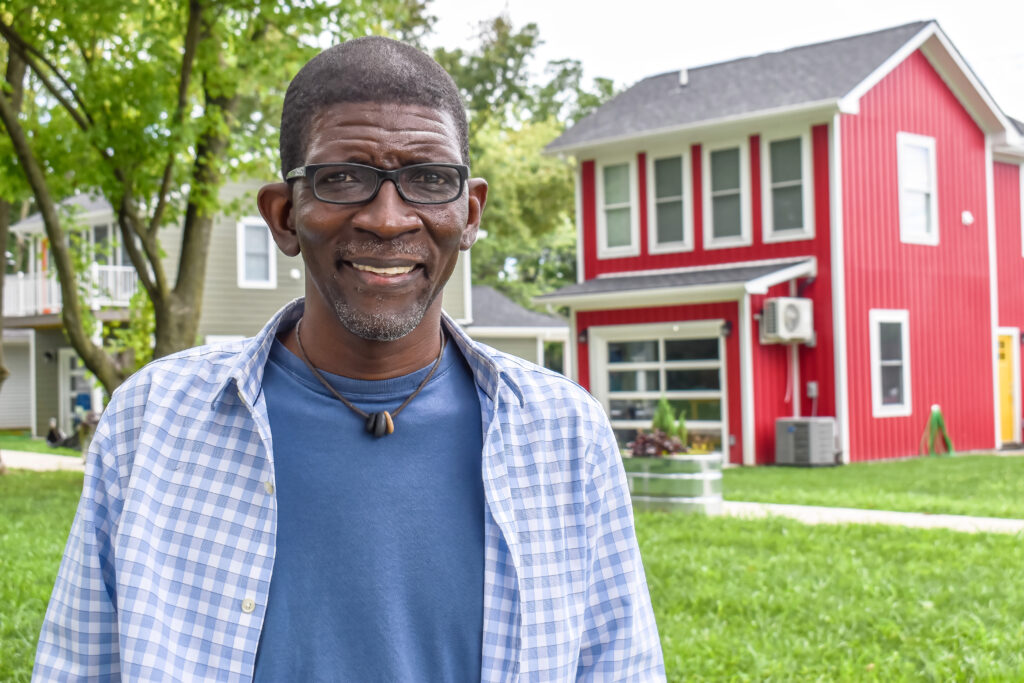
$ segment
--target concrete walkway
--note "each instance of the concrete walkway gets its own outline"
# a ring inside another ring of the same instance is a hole
[[[808,524],[881,524],[920,528],[940,528],[972,533],[983,532],[1013,534],[1024,533],[1024,519],[1016,519],[902,512],[846,508],[725,501],[722,510],[723,515],[751,519],[772,516],[786,517]],[[0,458],[9,469],[50,470],[83,470],[83,459],[74,457],[6,450],[0,450]]]
[[[37,453],[9,450],[0,450],[0,460],[8,469],[24,469],[40,471],[65,470],[71,470],[84,471],[84,466],[83,458],[79,457]]]
[[[920,528],[939,528],[972,533],[982,532],[1016,534],[1024,532],[1024,520],[1017,519],[888,511],[862,509],[725,501],[723,505],[723,515],[745,518],[761,518],[771,516],[787,517],[808,524],[881,524]]]

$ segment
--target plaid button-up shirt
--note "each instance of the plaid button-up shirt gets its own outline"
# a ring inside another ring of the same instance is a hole
[[[277,331],[294,324],[302,312],[301,299],[285,307],[252,340],[193,349],[151,363],[116,391],[99,425],[88,456],[83,493],[43,625],[34,670],[35,680],[188,680],[251,681],[273,570],[277,524],[272,436],[261,386],[265,363]],[[662,656],[635,533],[629,495],[615,440],[601,406],[589,394],[563,377],[472,341],[447,317],[443,322],[470,365],[478,388],[484,437],[482,466],[486,504],[482,681],[664,680]]]

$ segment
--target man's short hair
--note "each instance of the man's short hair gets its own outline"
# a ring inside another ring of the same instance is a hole
[[[427,54],[407,44],[380,36],[369,36],[351,40],[327,49],[312,59],[298,72],[289,85],[284,99],[280,135],[280,148],[282,177],[294,168],[304,165],[309,133],[313,119],[329,106],[349,102],[373,102],[418,105],[432,108],[449,114],[454,122],[463,163],[469,164],[468,126],[465,108],[459,90],[449,73]]]

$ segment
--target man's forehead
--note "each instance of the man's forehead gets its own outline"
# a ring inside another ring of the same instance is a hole
[[[343,102],[326,106],[315,113],[311,120],[311,127],[307,137],[307,157],[316,156],[325,149],[350,144],[356,146],[362,145],[407,147],[446,148],[447,152],[458,155],[460,150],[458,131],[453,118],[447,111],[420,104],[395,102]]]

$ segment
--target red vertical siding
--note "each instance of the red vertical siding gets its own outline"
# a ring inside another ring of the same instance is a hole
[[[775,463],[775,423],[777,418],[794,415],[794,402],[799,400],[800,388],[792,385],[789,359],[790,346],[782,344],[761,345],[758,341],[758,322],[752,328],[754,340],[752,351],[753,386],[755,459],[757,464]],[[789,284],[783,284],[770,289],[768,296],[751,296],[751,310],[755,315],[763,309],[765,298],[789,295]]]
[[[647,175],[646,153],[638,153],[637,158],[638,180],[639,214],[639,218],[640,226],[639,231],[640,249],[641,253],[648,253],[648,204],[646,200],[647,196]]]
[[[761,144],[759,135],[752,135],[749,139],[750,181],[750,203],[752,234],[752,248],[756,250],[763,247],[762,232],[763,227],[761,161]]]
[[[914,454],[929,413],[930,404],[941,404],[957,449],[993,447],[994,429],[985,171],[985,141],[982,133],[920,52],[915,52],[860,100],[860,114],[842,116],[842,165],[847,318],[851,459],[862,460]],[[939,246],[902,244],[899,234],[897,163],[897,134],[900,130],[936,138]],[[872,418],[868,311],[873,308],[909,310],[912,416]],[[976,217],[973,226],[961,225],[960,215],[966,209]]]
[[[576,312],[577,331],[582,333],[591,327],[601,326],[690,321],[717,319],[728,320],[732,325],[733,333],[725,340],[726,353],[725,364],[727,401],[728,429],[733,445],[729,448],[728,461],[742,465],[742,429],[740,395],[740,360],[738,334],[738,307],[735,301],[719,303]],[[585,342],[577,345],[580,379],[588,378],[584,386],[589,388],[589,369],[588,346]]]
[[[999,324],[1024,328],[1024,254],[1022,250],[1021,166],[995,162],[993,172],[994,180],[995,217],[997,251]]]
[[[582,243],[577,247],[583,249],[584,257],[584,268],[583,279],[589,279],[596,276],[597,270],[596,181],[595,161],[584,161],[581,165],[580,179],[581,185],[582,221]]]
[[[693,213],[694,239],[694,253],[703,253],[703,220],[702,145],[696,144],[690,147]]]

